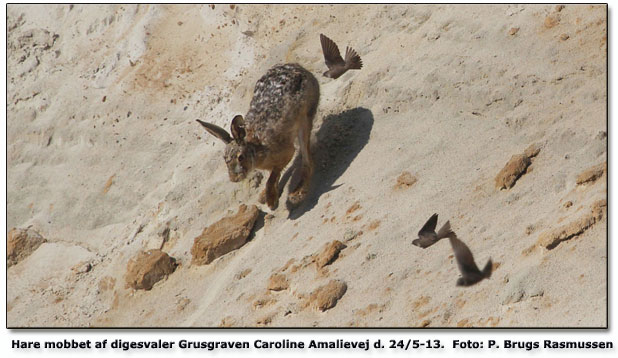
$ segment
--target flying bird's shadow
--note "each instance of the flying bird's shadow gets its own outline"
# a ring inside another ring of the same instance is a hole
[[[289,213],[288,219],[297,219],[316,205],[321,195],[337,188],[344,184],[332,185],[345,171],[368,142],[374,121],[372,112],[366,108],[358,107],[341,113],[328,115],[323,120],[317,132],[311,149],[314,163],[314,170],[308,194],[304,201],[295,207],[288,202],[286,204]],[[301,158],[298,154],[293,163],[286,171],[282,177],[280,184],[282,188],[290,179],[289,192],[295,187],[300,178]]]

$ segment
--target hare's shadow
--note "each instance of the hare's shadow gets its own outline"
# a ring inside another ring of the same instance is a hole
[[[328,115],[323,120],[317,132],[311,149],[314,165],[314,172],[308,194],[304,201],[299,205],[295,207],[286,202],[289,213],[288,218],[295,219],[301,216],[306,212],[311,210],[317,203],[321,195],[338,187],[343,184],[333,186],[334,182],[345,172],[355,158],[368,142],[374,119],[371,110],[359,107],[341,113]],[[298,154],[293,163],[282,176],[281,183],[282,188],[290,179],[289,192],[295,187],[299,180],[299,175],[301,164],[301,158]],[[291,176],[293,171],[295,175]]]

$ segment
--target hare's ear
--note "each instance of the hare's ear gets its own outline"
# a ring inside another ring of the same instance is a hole
[[[224,129],[216,125],[209,123],[204,122],[198,119],[195,120],[202,125],[209,133],[225,142],[226,144],[230,142],[231,142],[232,138],[228,132]]]
[[[244,139],[246,133],[245,131],[245,127],[244,120],[242,115],[236,115],[233,119],[231,125],[231,130],[233,138],[238,142],[242,142]]]

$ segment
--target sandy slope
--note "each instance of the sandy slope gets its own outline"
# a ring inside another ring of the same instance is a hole
[[[32,226],[49,240],[23,261],[8,269],[8,326],[420,326],[604,326],[606,322],[606,218],[551,250],[529,249],[545,231],[561,227],[590,212],[590,206],[607,195],[605,176],[592,184],[576,186],[576,177],[587,168],[606,161],[606,13],[605,6],[497,6],[235,6],[16,6],[8,6],[8,228]],[[299,62],[319,78],[322,95],[313,133],[317,170],[309,200],[292,213],[283,205],[294,167],[289,171],[280,207],[259,222],[253,238],[246,245],[206,266],[190,266],[192,240],[206,227],[244,203],[256,203],[260,188],[229,181],[222,157],[223,145],[205,133],[193,120],[199,117],[227,128],[234,114],[246,113],[255,81],[272,65],[282,62]],[[495,264],[491,279],[469,288],[454,287],[458,272],[447,241],[425,250],[410,245],[418,230],[434,211],[440,214],[438,226],[449,219],[458,236],[470,246],[480,266],[491,256]],[[172,234],[163,249],[180,262],[179,269],[148,292],[127,290],[123,277],[128,260],[140,250],[160,247],[164,228]],[[318,36],[322,31],[343,48],[348,44],[358,51],[366,65],[333,81],[320,75],[325,69]],[[543,147],[526,174],[509,190],[496,190],[493,179],[507,161],[535,142]],[[304,305],[306,296],[333,278],[347,282],[347,291],[335,307],[323,313]],[[328,243],[359,231],[334,263],[319,271],[307,259]],[[278,293],[267,291],[268,278],[294,259],[285,271],[291,287]],[[409,170],[418,181],[409,188],[394,189],[398,175]],[[93,264],[89,272],[77,273],[71,268],[83,261]]]

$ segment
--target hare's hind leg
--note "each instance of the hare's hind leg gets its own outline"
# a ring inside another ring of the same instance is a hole
[[[300,124],[298,134],[299,144],[302,160],[301,178],[298,184],[291,194],[289,194],[288,199],[290,203],[295,205],[301,203],[305,198],[308,192],[311,178],[313,171],[313,162],[311,154],[310,141],[313,115],[309,114]]]

